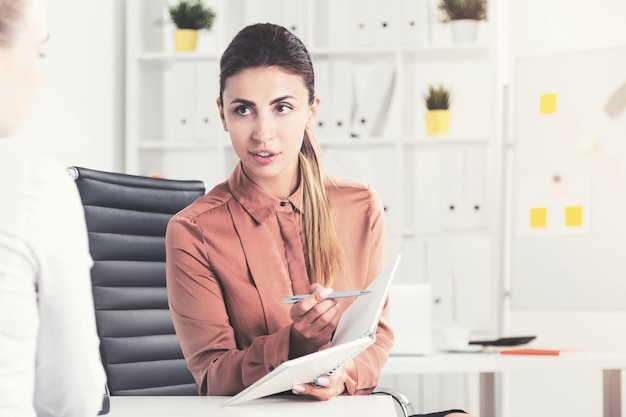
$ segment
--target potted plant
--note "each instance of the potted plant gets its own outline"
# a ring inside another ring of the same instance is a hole
[[[443,14],[442,22],[451,24],[452,30],[452,37],[455,42],[475,42],[477,35],[478,22],[487,19],[487,5],[486,0],[439,0],[438,8]]]
[[[426,126],[428,135],[447,135],[450,121],[450,114],[449,109],[451,101],[451,95],[449,90],[442,85],[436,86],[431,84],[428,88],[428,90],[424,95],[424,99],[427,110],[425,117]]]
[[[180,0],[169,6],[169,13],[171,20],[177,28],[174,32],[174,37],[176,50],[181,51],[191,51],[195,50],[199,30],[211,30],[216,14],[212,8],[203,4],[202,0]]]

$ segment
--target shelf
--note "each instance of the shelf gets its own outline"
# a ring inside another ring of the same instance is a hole
[[[483,236],[491,234],[489,228],[459,228],[457,229],[443,229],[438,232],[420,233],[414,230],[405,230],[400,234],[404,238],[412,238],[435,239],[443,239],[451,237],[472,236]]]
[[[489,47],[481,44],[469,44],[465,45],[457,44],[452,44],[448,45],[433,45],[411,48],[402,48],[402,52],[406,55],[415,59],[435,61],[460,60],[486,60],[489,56]]]
[[[489,138],[469,138],[447,137],[423,137],[415,138],[407,137],[396,140],[384,139],[380,137],[356,138],[346,138],[318,137],[317,140],[318,145],[324,148],[337,148],[364,147],[368,148],[375,147],[393,147],[399,144],[412,147],[439,147],[462,146],[486,146],[490,144]]]
[[[192,51],[190,52],[147,52],[141,53],[138,57],[139,62],[152,63],[171,63],[183,61],[210,61],[219,59],[219,55],[214,53],[201,53]]]
[[[406,46],[381,46],[346,48],[312,48],[310,52],[314,58],[332,57],[333,58],[368,58],[377,55],[390,55],[403,54],[415,58],[433,60],[451,60],[486,59],[489,55],[489,47],[480,44],[460,45],[451,44],[449,45],[428,45]]]
[[[421,147],[458,146],[486,146],[490,144],[490,140],[487,138],[470,138],[448,137],[444,137],[430,136],[432,137],[408,138],[402,139],[402,143],[407,146]]]
[[[344,57],[345,58],[353,58],[362,57],[367,58],[373,55],[385,55],[383,54],[393,55],[400,52],[400,48],[396,47],[373,46],[371,47],[337,48],[331,48],[327,47],[321,48],[312,48],[309,53],[315,58],[327,57],[338,58]]]
[[[194,141],[162,141],[154,140],[152,141],[138,141],[137,146],[138,149],[151,150],[178,150],[182,151],[191,150],[216,150],[229,144],[228,142],[206,141],[202,140]]]
[[[383,139],[378,137],[360,138],[344,138],[346,137],[338,138],[327,137],[321,138],[317,137],[316,139],[319,146],[326,148],[336,148],[365,147],[369,148],[374,147],[392,147],[398,144],[394,141]]]
[[[330,57],[335,58],[370,58],[376,55],[392,55],[401,54],[416,58],[432,60],[445,60],[452,59],[456,60],[479,59],[486,59],[489,55],[489,47],[478,45],[449,45],[439,46],[435,45],[390,47],[380,46],[348,48],[313,48],[310,52],[314,58]],[[144,52],[138,55],[137,59],[141,62],[156,63],[170,63],[182,61],[205,61],[218,60],[220,56],[216,53],[196,52],[198,51],[182,52],[172,51],[170,52]]]

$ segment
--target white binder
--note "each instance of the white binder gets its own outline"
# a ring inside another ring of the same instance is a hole
[[[192,62],[181,62],[173,65],[168,70],[164,72],[164,115],[163,119],[164,127],[164,140],[192,140],[194,136],[194,102],[195,98],[194,85],[194,67]]]
[[[392,95],[395,68],[393,63],[387,61],[379,60],[374,64],[367,82],[359,86],[359,90],[357,96],[356,108],[351,130],[352,135],[356,137],[378,136],[382,133]]]
[[[294,385],[312,382],[319,376],[331,373],[374,343],[376,329],[394,277],[402,255],[398,255],[368,287],[371,293],[356,299],[343,313],[329,348],[285,362],[250,386],[226,401],[225,405],[233,405],[258,398],[290,390]]]
[[[307,40],[306,14],[307,8],[306,1],[302,0],[280,0],[280,24],[285,27],[297,36],[301,41],[306,42]]]
[[[453,254],[450,242],[444,239],[432,239],[427,242],[427,258],[426,256],[428,282],[431,286],[433,305],[432,303],[431,317],[433,323],[441,324],[452,323],[458,318],[456,302],[456,290],[453,276],[454,272],[454,264]]]
[[[442,227],[450,229],[461,228],[467,225],[465,200],[466,190],[466,183],[465,179],[466,171],[465,149],[457,148],[441,150],[441,182],[442,198],[441,202],[442,218]]]
[[[195,71],[194,75],[196,87],[194,92],[195,96],[194,109],[194,117],[193,121],[194,127],[194,134],[193,138],[197,140],[217,140],[217,133],[221,127],[221,123],[216,104],[216,100],[219,95],[219,73],[217,61],[199,62],[195,65]]]
[[[328,6],[328,43],[319,46],[338,48],[348,47],[350,44],[350,33],[351,11],[351,2],[343,0],[342,1],[320,0],[321,2],[326,1]],[[323,30],[316,30],[317,32],[321,32]]]
[[[428,0],[400,0],[400,12],[399,23],[400,29],[399,38],[404,44],[411,45],[421,45],[429,42],[429,25],[428,18],[429,14],[428,7]]]
[[[466,149],[466,193],[465,197],[466,215],[467,227],[482,227],[487,226],[488,219],[485,192],[486,166],[485,150],[481,148]]]
[[[372,12],[373,18],[372,22],[373,26],[373,43],[381,45],[394,45],[399,43],[400,25],[400,0],[386,0],[384,1],[375,1],[372,5]]]
[[[413,171],[413,189],[408,193],[413,195],[413,213],[412,218],[415,218],[415,232],[419,234],[440,233],[442,228],[441,193],[441,162],[439,150],[434,149],[420,150],[415,154],[411,164]]]
[[[320,97],[321,102],[319,106],[314,129],[316,136],[327,136],[331,130],[332,103],[330,86],[331,78],[330,64],[328,60],[314,60],[315,78],[315,94]]]
[[[381,1],[379,0],[349,0],[350,8],[350,18],[347,22],[349,29],[350,42],[352,46],[366,46],[374,44],[375,28],[374,2]]]
[[[280,21],[281,9],[281,0],[246,0],[244,6],[243,10],[245,14],[245,24],[247,25],[257,23],[276,23]]]
[[[332,76],[331,77],[331,97],[332,103],[330,107],[332,108],[331,118],[330,134],[339,138],[345,138],[349,137],[350,125],[352,121],[352,114],[354,106],[354,83],[352,71],[352,63],[348,60],[343,60],[339,59],[332,62],[331,67]]]

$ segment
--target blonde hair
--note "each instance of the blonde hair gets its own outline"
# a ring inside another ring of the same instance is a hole
[[[343,257],[330,204],[327,197],[321,170],[321,153],[314,140],[311,130],[306,128],[303,143],[299,155],[300,179],[303,191],[304,222],[309,270],[309,276],[312,283],[317,283],[324,286],[330,286],[334,279],[335,272]]]

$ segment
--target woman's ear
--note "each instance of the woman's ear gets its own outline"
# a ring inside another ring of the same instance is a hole
[[[226,122],[224,114],[224,109],[223,109],[220,97],[217,97],[216,102],[222,123],[224,131],[227,132],[228,132],[228,128]]]
[[[307,120],[306,127],[310,129],[312,129],[315,120],[317,116],[318,108],[320,104],[321,100],[319,96],[315,96],[313,102],[310,106],[309,111],[309,116]]]

